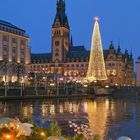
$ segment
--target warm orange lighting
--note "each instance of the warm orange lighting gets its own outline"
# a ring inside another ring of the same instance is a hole
[[[6,138],[9,139],[12,137],[10,135],[6,135]]]
[[[88,81],[93,82],[91,81],[95,81],[99,80],[97,81],[107,80],[107,78],[105,64],[103,50],[101,36],[98,22],[99,18],[97,17],[95,17],[95,22],[93,32],[91,44],[91,47],[90,56],[88,68],[87,75],[86,77]]]
[[[42,132],[39,134],[43,137],[46,135],[44,134],[46,133]]]
[[[6,134],[3,136],[4,140],[11,140],[12,138],[10,134]]]

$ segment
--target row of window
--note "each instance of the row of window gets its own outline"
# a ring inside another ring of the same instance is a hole
[[[47,68],[48,66],[47,65],[43,66],[45,65],[31,65],[31,68]]]
[[[3,55],[3,59],[6,63],[7,62],[9,61],[9,57],[6,56],[8,55]],[[12,60],[10,61],[14,62],[17,62],[17,56],[12,56]],[[25,62],[25,58],[21,58],[21,61],[19,62],[24,63]]]
[[[88,64],[68,64],[67,67],[88,67]]]
[[[72,64],[68,64],[67,67],[88,67],[88,64],[74,64],[76,65]],[[31,65],[31,68],[47,68],[49,66],[47,65]]]
[[[54,32],[54,35],[60,35],[62,33],[60,32],[62,31],[58,30]]]
[[[5,46],[3,48],[3,53],[6,53],[4,52],[8,53],[9,51],[9,47]],[[12,47],[12,53],[17,53],[17,48],[16,47]],[[24,56],[25,52],[25,49],[21,49],[20,51],[21,55],[23,54]]]
[[[6,26],[0,25],[0,30],[1,30],[15,34],[19,35],[24,36],[24,32],[16,29],[12,28]]]
[[[3,37],[3,41],[9,42],[9,37],[5,35]],[[26,41],[24,40],[20,40],[20,44],[22,45],[26,45]],[[12,43],[17,43],[17,38],[12,38]]]
[[[113,67],[117,65],[118,64],[112,63],[108,63],[107,67],[108,66]],[[119,66],[122,66],[122,64],[119,64]]]
[[[67,62],[88,62],[88,59],[86,59],[80,58],[82,59],[78,58],[76,59],[67,59]]]

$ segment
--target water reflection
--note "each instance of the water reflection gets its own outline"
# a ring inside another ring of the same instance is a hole
[[[74,121],[77,123],[88,123],[94,134],[99,134],[103,140],[107,140],[110,138],[115,139],[120,136],[122,135],[126,135],[134,139],[135,140],[139,140],[140,138],[139,134],[140,132],[140,100],[132,99],[117,99],[101,98],[97,98],[99,99],[91,100],[66,100],[61,99],[51,100],[41,100],[33,101],[35,100],[23,101],[16,101],[0,102],[0,117],[10,116],[11,117],[28,117],[33,119],[36,123],[42,125],[44,128],[47,124],[48,126],[48,121],[58,121],[59,125],[61,125],[64,130],[64,133],[70,133],[68,123],[69,120]]]
[[[89,124],[91,129],[92,129],[93,133],[98,134],[100,135],[101,139],[104,139],[105,134],[107,130],[106,126],[108,114],[109,112],[109,103],[108,99],[103,100],[105,99],[101,100],[103,101],[96,100],[91,102],[91,101],[87,103],[87,107],[88,111],[87,110]]]

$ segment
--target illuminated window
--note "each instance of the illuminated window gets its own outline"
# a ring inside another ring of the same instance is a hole
[[[111,75],[116,76],[116,70],[112,70],[111,73]]]
[[[107,70],[107,74],[109,77],[110,73],[110,70]]]

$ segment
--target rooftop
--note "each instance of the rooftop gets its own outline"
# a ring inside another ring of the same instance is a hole
[[[43,63],[47,62],[51,60],[51,53],[40,53],[38,54],[31,54],[31,59],[32,63],[41,62],[42,63],[43,61]]]
[[[0,24],[13,28],[20,30],[24,32],[26,31],[8,22],[1,20],[0,19]]]
[[[29,38],[29,35],[26,34],[25,30],[22,29],[8,22],[1,20],[0,21],[0,30],[2,30],[2,31],[10,33],[21,36],[28,38]]]

